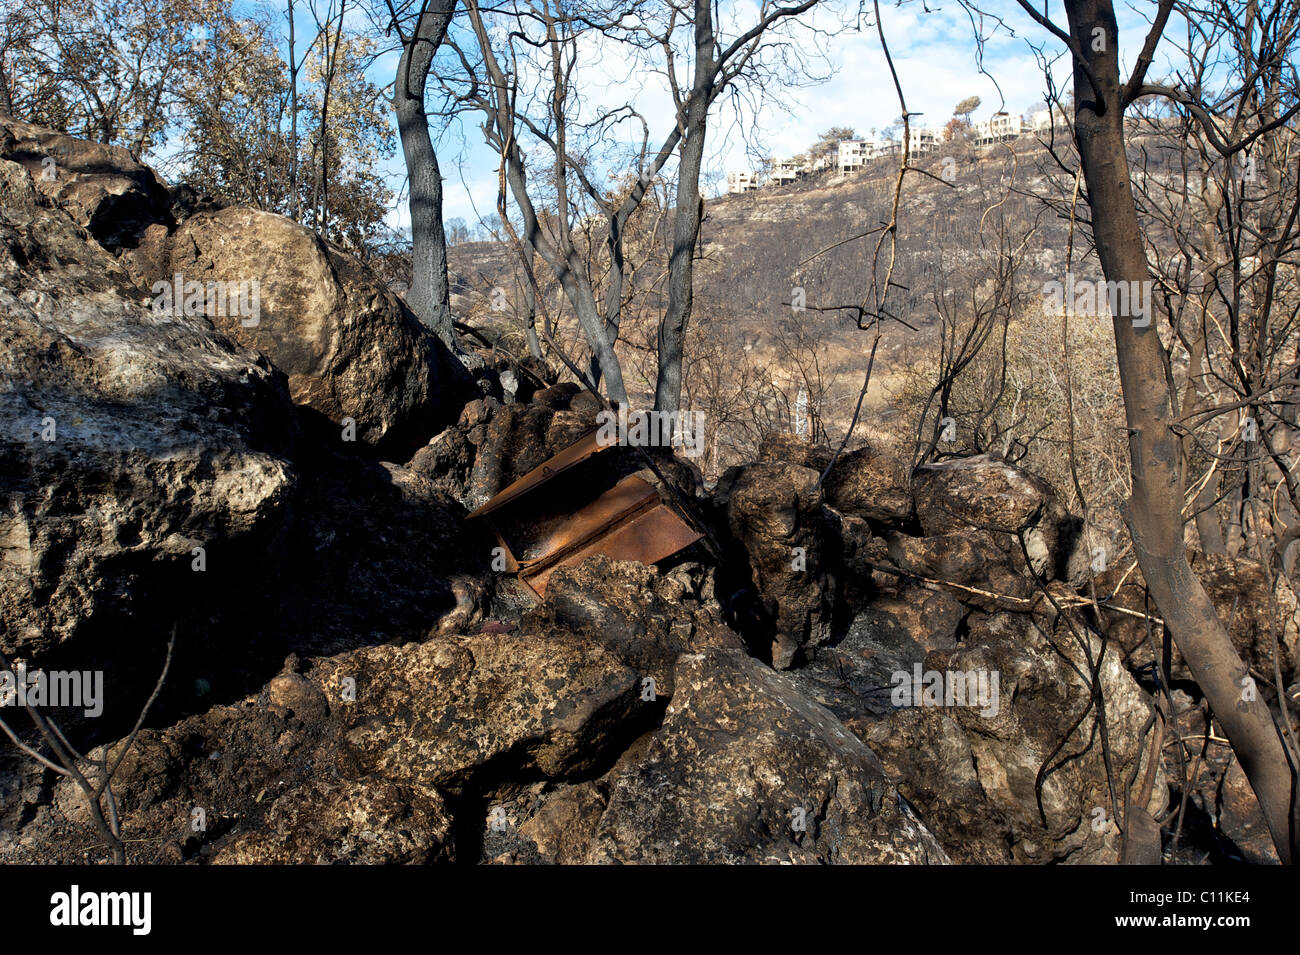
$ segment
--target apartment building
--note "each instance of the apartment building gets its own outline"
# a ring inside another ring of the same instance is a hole
[[[1058,106],[1051,110],[1043,109],[1031,113],[1025,125],[1024,131],[1039,134],[1048,132],[1054,127],[1058,129],[1067,129],[1069,124],[1065,110]]]
[[[976,143],[982,146],[1010,140],[1017,138],[1022,134],[1024,125],[1022,118],[1018,116],[1013,116],[1005,112],[996,112],[988,119],[975,123]]]
[[[871,143],[866,140],[843,140],[838,145],[838,168],[841,173],[847,173],[861,168],[873,156],[870,149]]]
[[[757,173],[750,171],[732,171],[727,174],[728,193],[733,194],[739,194],[756,190],[761,187]]]
[[[768,182],[772,185],[783,185],[795,182],[805,174],[804,166],[794,160],[780,160],[772,159]]]
[[[917,127],[909,130],[909,153],[914,154],[928,153],[938,146],[940,139],[939,134],[933,129],[926,127]]]
[[[859,170],[870,160],[897,152],[899,143],[888,139],[880,139],[864,140],[846,140],[839,143],[837,167],[841,174]]]

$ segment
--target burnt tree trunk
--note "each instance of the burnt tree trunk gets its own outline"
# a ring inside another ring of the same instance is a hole
[[[692,86],[684,119],[685,131],[681,144],[672,247],[669,260],[668,304],[659,328],[658,343],[658,370],[654,409],[665,412],[680,411],[683,379],[683,355],[685,338],[693,307],[693,266],[703,212],[699,184],[707,127],[707,113],[713,97],[717,74],[711,0],[695,0],[694,44],[695,58]]]
[[[425,111],[425,88],[432,61],[448,30],[457,0],[428,0],[421,10],[415,30],[405,43],[394,86],[394,105],[405,164],[409,180],[409,206],[411,222],[413,275],[407,302],[417,317],[451,348],[456,346],[449,300],[446,243],[443,222],[443,182]]]

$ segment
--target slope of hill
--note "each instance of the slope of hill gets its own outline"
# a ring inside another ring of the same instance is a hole
[[[823,172],[789,185],[709,200],[699,242],[691,341],[687,348],[688,403],[706,408],[743,458],[765,430],[793,428],[801,388],[813,408],[813,429],[827,436],[842,435],[856,402],[871,339],[858,325],[869,326],[872,312],[857,309],[872,293],[872,261],[880,244],[876,282],[892,284],[884,310],[899,321],[886,320],[866,407],[872,411],[858,437],[887,437],[874,426],[893,416],[894,376],[920,356],[933,353],[941,298],[960,308],[982,293],[993,263],[1015,247],[1018,304],[1040,302],[1044,282],[1063,277],[1068,224],[1050,203],[1063,207],[1072,184],[1039,141],[1027,137],[1008,144],[977,148],[963,142],[914,158],[900,193],[894,262],[883,234],[891,215],[898,160],[878,159],[857,173]],[[472,324],[519,333],[524,306],[522,270],[507,244],[478,242],[451,248],[455,309]],[[634,404],[652,400],[656,327],[665,306],[666,239],[628,284],[638,289],[622,321],[619,350]],[[585,360],[585,349],[570,318],[560,325],[575,359]],[[544,264],[538,262],[548,301],[569,310]],[[1090,271],[1077,261],[1088,242],[1077,235],[1075,271]]]
[[[858,304],[869,294],[872,257],[883,226],[889,220],[897,171],[894,159],[881,159],[857,173],[824,172],[791,185],[709,200],[699,244],[696,283],[697,316],[702,322],[721,314],[740,318],[739,327],[759,338],[771,323],[793,314],[792,305],[802,288],[808,313]],[[1037,140],[1026,138],[1007,145],[978,148],[958,145],[914,158],[900,195],[897,253],[889,311],[916,327],[929,325],[935,317],[932,295],[949,289],[955,277],[975,263],[982,249],[996,249],[1001,224],[1015,237],[1035,228],[1026,259],[1027,280],[1042,283],[1063,269],[1067,225],[1037,197],[1059,195],[1069,187]],[[479,241],[450,249],[456,304],[464,314],[483,310],[495,288],[503,289],[507,312],[514,314],[518,300],[519,270],[507,246]],[[647,288],[641,307],[652,310],[663,305],[661,288]],[[853,329],[853,310],[822,312],[843,317],[833,327]],[[888,259],[887,244],[881,257],[881,276]]]

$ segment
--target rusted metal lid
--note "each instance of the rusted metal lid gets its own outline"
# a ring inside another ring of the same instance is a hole
[[[672,555],[700,539],[702,535],[687,524],[667,506],[658,503],[653,506],[611,526],[584,545],[578,546],[540,568],[525,567],[520,571],[520,578],[540,596],[544,596],[551,574],[561,567],[579,564],[589,556],[602,554],[613,560],[634,560],[648,565]]]
[[[587,557],[600,553],[616,560],[635,560],[649,565],[673,554],[703,537],[661,499],[653,486],[634,474],[625,475],[611,487],[606,479],[595,483],[580,479],[558,487],[549,482],[610,446],[599,444],[594,430],[511,484],[471,514],[470,518],[489,517],[494,532],[509,557],[507,564],[534,593],[543,596],[551,574],[560,567],[579,563]]]

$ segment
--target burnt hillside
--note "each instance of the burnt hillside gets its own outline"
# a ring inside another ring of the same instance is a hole
[[[834,334],[854,331],[854,311],[824,311],[860,303],[869,290],[871,261],[882,226],[889,220],[897,169],[895,159],[880,159],[859,173],[822,172],[794,184],[714,199],[708,203],[702,229],[696,283],[696,315],[701,321],[724,317],[754,344],[774,322],[789,317],[796,288],[802,288],[809,314],[823,313]],[[912,160],[918,171],[907,174],[901,196],[896,264],[891,312],[920,329],[936,320],[933,296],[965,271],[975,272],[978,261],[997,250],[1000,229],[1016,241],[1032,229],[1022,269],[1026,287],[1033,288],[1062,272],[1068,225],[1041,197],[1060,196],[1063,203],[1070,184],[1040,142],[1028,137],[1010,144],[990,147],[950,146]],[[457,306],[464,315],[487,311],[493,288],[502,288],[512,316],[520,300],[520,271],[507,247],[489,241],[453,246],[449,255]],[[642,309],[653,313],[663,305],[662,285],[643,279]],[[663,269],[643,267],[641,276],[662,276]]]

